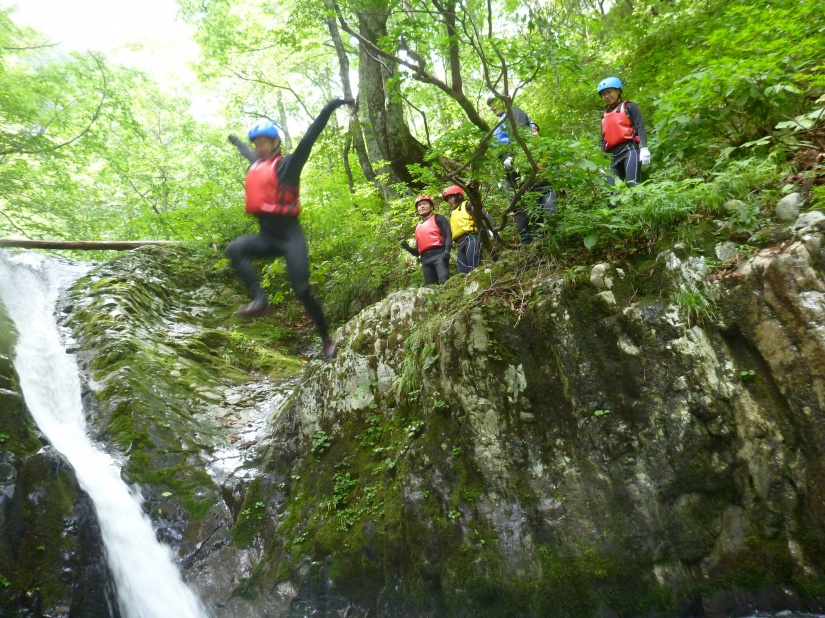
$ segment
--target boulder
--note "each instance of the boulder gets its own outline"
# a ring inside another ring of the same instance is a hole
[[[799,193],[791,193],[780,200],[774,208],[774,215],[779,221],[786,222],[791,222],[795,221],[799,215],[801,207],[805,201]]]

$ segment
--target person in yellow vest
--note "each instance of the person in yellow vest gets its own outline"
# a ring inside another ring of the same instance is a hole
[[[418,258],[421,264],[424,280],[427,285],[435,283],[442,284],[446,282],[449,277],[449,261],[452,239],[450,224],[444,216],[434,213],[434,201],[429,195],[421,195],[415,202],[416,213],[421,217],[421,222],[417,225],[415,233],[416,247],[411,247],[405,239],[401,243],[402,248]]]
[[[471,211],[473,206],[466,199],[464,190],[456,185],[448,187],[441,195],[451,208],[450,225],[453,243],[457,248],[457,269],[460,274],[465,274],[478,267],[480,260],[480,254],[479,233]],[[493,224],[488,213],[483,211],[483,215],[486,219],[491,229],[493,229]]]

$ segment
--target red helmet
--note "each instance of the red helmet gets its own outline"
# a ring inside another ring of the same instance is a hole
[[[415,204],[416,209],[417,208],[418,204],[424,201],[428,201],[430,203],[431,207],[434,207],[434,202],[432,198],[428,195],[422,195],[416,199]]]
[[[460,186],[454,185],[444,190],[442,197],[445,199],[452,195],[458,195],[465,196],[465,192]]]

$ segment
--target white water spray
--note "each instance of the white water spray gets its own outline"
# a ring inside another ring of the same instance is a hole
[[[201,618],[207,614],[195,596],[183,581],[168,548],[158,542],[148,517],[142,511],[138,496],[133,495],[120,477],[119,470],[112,458],[94,446],[87,434],[76,361],[64,349],[53,314],[59,292],[82,274],[85,267],[33,254],[11,255],[0,252],[0,297],[16,327],[19,335],[14,361],[26,403],[41,431],[72,465],[80,485],[91,497],[98,517],[109,564],[115,579],[122,613],[128,618]]]

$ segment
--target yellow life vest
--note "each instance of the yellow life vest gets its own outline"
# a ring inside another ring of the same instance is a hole
[[[475,233],[477,229],[472,216],[467,210],[467,202],[464,202],[452,211],[450,218],[450,223],[453,240],[454,240],[468,233]]]

